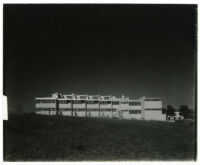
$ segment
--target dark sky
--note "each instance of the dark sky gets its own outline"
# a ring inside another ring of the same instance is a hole
[[[137,98],[142,96],[163,97],[164,106],[170,104],[175,107],[186,104],[193,109],[195,102],[196,34],[197,5],[4,5],[4,92],[8,97],[9,112],[13,112],[20,108],[25,112],[29,112],[34,110],[34,97],[50,96],[53,92],[85,94],[90,94],[113,95],[119,96],[123,94],[133,98]]]

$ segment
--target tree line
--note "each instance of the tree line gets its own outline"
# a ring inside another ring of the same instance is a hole
[[[184,116],[184,118],[188,118],[191,114],[192,113],[191,109],[188,109],[190,108],[186,105],[181,105],[178,110],[179,113],[180,111],[180,115]],[[174,116],[176,110],[173,106],[169,105],[168,104],[167,108],[165,108],[163,109],[163,113],[166,113],[167,116]]]

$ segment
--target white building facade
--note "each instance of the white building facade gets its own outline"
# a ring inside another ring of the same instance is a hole
[[[52,97],[35,98],[36,102],[36,114],[47,115],[60,115],[67,116],[86,117],[109,118],[127,119],[150,120],[159,120],[163,121],[166,120],[166,114],[162,113],[162,98],[148,98],[144,96],[136,100],[129,99],[128,97],[123,96],[119,98],[112,96],[88,95],[79,95],[73,94],[67,95],[63,95],[56,93],[51,96]]]

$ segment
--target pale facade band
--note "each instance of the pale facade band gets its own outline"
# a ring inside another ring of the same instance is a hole
[[[114,96],[87,95],[78,95],[74,94],[66,95],[56,93],[49,97],[40,98],[36,98],[36,114],[47,115],[61,115],[65,116],[88,117],[95,117],[99,118],[106,117],[110,118],[129,119],[155,120],[166,120],[166,114],[162,113],[162,98],[148,98],[144,96],[136,100],[132,100],[125,96],[118,98]]]

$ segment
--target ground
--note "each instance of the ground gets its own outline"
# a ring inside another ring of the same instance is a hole
[[[57,116],[44,116],[32,114],[27,114],[25,115],[10,115],[8,121],[4,121],[4,161],[49,161],[83,161],[126,160],[194,160],[196,155],[195,152],[195,121],[173,122],[148,121],[130,120],[104,119],[84,118],[76,118]]]

